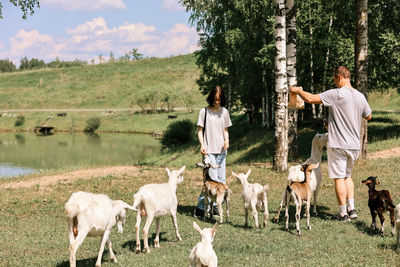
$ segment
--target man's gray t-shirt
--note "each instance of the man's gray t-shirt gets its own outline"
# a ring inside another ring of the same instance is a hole
[[[356,150],[360,150],[360,133],[362,118],[367,117],[372,113],[371,109],[363,94],[356,89],[345,87],[332,89],[319,94],[320,97],[324,106],[329,107],[328,132],[328,140],[327,147]]]
[[[222,106],[217,113],[207,108],[206,129],[204,136],[204,145],[206,149],[207,153],[217,154],[226,153],[224,147],[224,130],[232,125],[229,114],[228,110]],[[198,121],[197,122],[197,126],[200,126],[204,128],[205,109],[203,107],[199,113]]]

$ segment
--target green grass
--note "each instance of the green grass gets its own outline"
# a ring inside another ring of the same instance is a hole
[[[160,91],[164,93],[172,93],[179,96],[186,94],[193,95],[194,107],[201,107],[204,103],[195,80],[199,77],[199,71],[195,63],[194,54],[165,58],[154,58],[132,61],[111,63],[54,69],[35,70],[11,73],[0,73],[0,109],[56,108],[130,108],[136,97],[146,93]]]
[[[379,237],[369,227],[371,219],[367,205],[367,187],[359,185],[360,180],[370,175],[378,175],[380,183],[379,189],[389,189],[396,204],[400,201],[399,168],[399,157],[385,160],[371,160],[356,166],[354,174],[356,207],[359,215],[358,220],[348,223],[331,221],[330,217],[338,211],[332,181],[327,178],[326,161],[321,165],[324,176],[319,197],[318,209],[319,215],[311,218],[312,230],[307,231],[304,218],[301,222],[302,236],[297,237],[294,225],[294,207],[290,208],[291,216],[289,233],[284,230],[284,224],[282,220],[277,224],[271,221],[275,214],[286,179],[286,174],[277,173],[268,168],[263,168],[246,165],[229,165],[227,169],[229,186],[232,190],[231,211],[230,223],[225,223],[218,227],[214,243],[214,249],[218,257],[220,266],[268,266],[277,265],[338,266],[397,265],[399,254],[394,238],[390,236],[389,216],[385,213],[386,221],[385,237]],[[122,199],[131,204],[133,194],[141,185],[153,182],[162,182],[166,180],[165,169],[156,167],[143,167],[141,172],[134,175],[98,177],[69,183],[61,182],[43,190],[38,186],[25,189],[16,189],[2,190],[0,213],[0,237],[4,245],[0,251],[0,266],[40,266],[68,266],[68,242],[66,222],[64,215],[64,204],[73,192],[80,190],[107,194],[114,199]],[[188,167],[184,174],[185,180],[178,187],[177,194],[179,202],[178,211],[178,223],[183,242],[177,242],[170,217],[166,217],[161,219],[161,248],[157,250],[152,248],[149,255],[135,253],[135,212],[129,212],[123,235],[119,235],[114,228],[111,238],[114,250],[121,266],[187,266],[190,251],[201,238],[191,225],[194,220],[202,227],[211,227],[215,221],[203,221],[192,217],[192,212],[196,204],[201,182],[201,170]],[[270,218],[266,229],[256,230],[251,217],[249,228],[243,228],[244,216],[241,197],[241,185],[230,175],[231,171],[244,172],[252,168],[250,182],[269,183],[270,187],[268,194]],[[77,259],[80,266],[93,266],[96,260],[100,238],[87,238],[79,250]],[[106,248],[103,258],[103,266],[117,266],[109,261],[109,255]],[[154,242],[155,226],[154,222],[150,230],[150,245]]]

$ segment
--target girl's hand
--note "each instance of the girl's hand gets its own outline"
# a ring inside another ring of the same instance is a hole
[[[201,154],[205,155],[206,154],[206,150],[205,147],[201,146],[200,150]]]
[[[224,143],[224,149],[227,150],[229,149],[229,140],[225,140]]]

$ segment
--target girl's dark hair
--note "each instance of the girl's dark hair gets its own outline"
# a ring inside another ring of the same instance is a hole
[[[220,86],[216,86],[210,91],[206,99],[207,103],[211,106],[213,106],[215,96],[217,93],[218,91],[220,94],[220,106],[223,107],[225,106],[226,102],[226,98],[224,92],[224,91]]]

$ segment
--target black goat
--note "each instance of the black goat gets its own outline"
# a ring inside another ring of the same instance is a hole
[[[383,213],[388,210],[390,212],[392,231],[392,237],[394,234],[394,221],[395,223],[394,214],[394,210],[395,206],[394,206],[390,192],[387,190],[383,190],[379,191],[375,190],[375,185],[380,184],[376,179],[376,176],[371,176],[366,179],[360,182],[366,185],[369,187],[368,195],[369,194],[368,206],[369,206],[372,218],[371,227],[377,231],[376,222],[376,215],[378,214],[380,221],[381,226],[380,233],[382,237],[384,234],[384,218]]]

